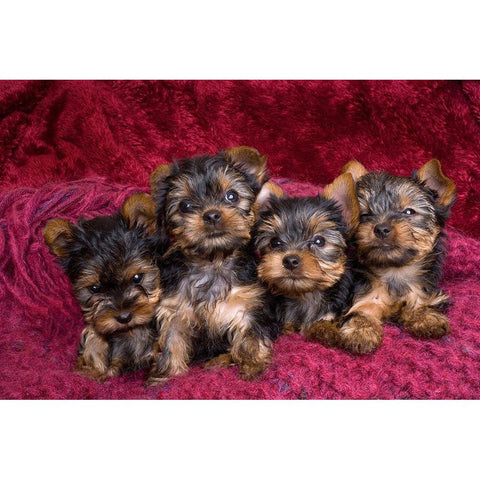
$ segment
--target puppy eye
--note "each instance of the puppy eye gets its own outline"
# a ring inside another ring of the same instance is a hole
[[[138,273],[134,275],[132,279],[133,283],[138,284],[142,281],[144,275],[140,273]]]
[[[272,238],[270,242],[270,247],[273,249],[279,248],[283,243],[280,239],[275,237],[276,238]]]
[[[238,193],[234,190],[230,190],[226,192],[225,197],[224,197],[226,201],[230,203],[234,203],[238,201],[239,197]]]
[[[325,245],[325,241],[324,237],[320,236],[315,236],[312,241],[312,244],[316,246],[321,247]]]
[[[191,202],[187,200],[180,201],[179,208],[182,213],[187,213],[191,211],[193,207],[192,203]]]
[[[402,213],[406,215],[413,215],[417,212],[414,209],[408,208],[406,209],[405,209]]]
[[[99,293],[101,289],[100,285],[95,284],[95,285],[90,286],[89,289],[92,293]]]

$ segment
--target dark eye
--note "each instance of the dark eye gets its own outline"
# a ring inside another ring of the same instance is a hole
[[[366,213],[360,215],[360,220],[363,221],[367,221],[369,219],[370,215]]]
[[[92,293],[96,293],[100,292],[101,288],[100,285],[96,285],[98,284],[94,285],[93,285],[89,287],[89,289]]]
[[[411,216],[409,215],[414,215],[416,213],[414,209],[408,208],[403,211],[403,214],[407,215]]]
[[[273,249],[279,248],[283,243],[281,240],[275,237],[276,238],[272,238],[270,242],[270,247]]]
[[[134,275],[132,279],[133,283],[138,284],[142,281],[144,275],[140,273],[138,273]]]
[[[230,190],[226,192],[225,196],[225,200],[230,203],[235,203],[238,201],[239,197],[238,193],[234,190]]]
[[[187,200],[180,201],[179,208],[182,213],[188,213],[193,207],[192,203],[191,202]]]
[[[312,244],[316,246],[321,247],[325,245],[325,241],[324,237],[320,236],[315,236],[312,241]]]

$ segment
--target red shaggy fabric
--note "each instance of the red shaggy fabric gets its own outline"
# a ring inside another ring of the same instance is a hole
[[[476,82],[329,82],[240,82],[180,81],[158,82],[0,82],[0,383],[0,398],[303,398],[480,398],[480,198],[480,84]],[[450,312],[453,333],[438,341],[417,341],[393,325],[387,325],[383,344],[375,354],[359,357],[304,341],[298,334],[282,337],[275,345],[273,365],[259,382],[240,381],[235,368],[210,373],[195,365],[187,375],[158,388],[144,389],[145,371],[129,374],[101,385],[72,373],[82,321],[80,309],[73,298],[69,282],[43,243],[40,231],[48,218],[63,217],[74,220],[83,215],[89,217],[114,211],[128,194],[147,190],[148,175],[157,164],[198,153],[211,153],[237,144],[253,145],[268,156],[272,174],[290,194],[304,195],[315,193],[336,176],[345,162],[355,157],[371,169],[383,169],[406,175],[432,157],[440,158],[445,171],[457,184],[458,196],[448,231],[450,248],[442,284],[454,300]]]

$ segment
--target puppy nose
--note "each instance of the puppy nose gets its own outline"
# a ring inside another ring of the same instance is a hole
[[[377,224],[374,228],[374,232],[376,236],[380,239],[383,239],[388,237],[391,232],[391,228],[388,224],[384,223],[380,224]]]
[[[131,320],[133,316],[134,315],[130,312],[122,312],[121,314],[116,317],[116,319],[119,323],[124,324],[128,324]]]
[[[204,221],[208,224],[213,225],[217,224],[220,221],[221,217],[221,212],[217,210],[210,210],[206,212],[205,212],[203,216]]]
[[[283,258],[283,262],[282,262],[284,267],[290,270],[294,270],[295,269],[300,265],[301,261],[298,255],[288,255]]]

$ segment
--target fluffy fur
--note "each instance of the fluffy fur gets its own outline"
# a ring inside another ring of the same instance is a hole
[[[480,83],[476,81],[33,81],[1,81],[0,86],[0,317],[0,387],[2,398],[190,399],[194,398],[279,399],[314,398],[480,398],[480,294],[480,196],[479,153]],[[203,153],[214,153],[228,146],[249,143],[268,156],[270,172],[289,195],[315,195],[336,176],[344,163],[355,157],[370,170],[383,170],[406,176],[432,157],[440,158],[444,173],[457,184],[457,199],[446,228],[449,248],[440,285],[454,301],[448,311],[452,332],[442,339],[420,342],[398,327],[385,323],[383,344],[373,355],[359,356],[306,341],[298,334],[281,337],[274,346],[274,365],[256,382],[241,381],[234,368],[208,372],[195,365],[187,375],[171,380],[164,388],[144,389],[145,371],[136,371],[100,384],[71,373],[84,321],[68,280],[44,243],[41,232],[48,218],[78,218],[112,214],[130,194],[148,189],[148,176],[159,163]]]
[[[210,358],[217,354],[225,354],[208,365],[238,364],[241,377],[251,380],[263,373],[270,363],[273,339],[276,335],[275,322],[268,307],[267,292],[256,279],[256,264],[250,244],[251,232],[255,219],[256,200],[265,182],[265,158],[254,149],[247,147],[238,147],[216,155],[186,159],[168,167],[162,166],[151,175],[151,187],[157,205],[158,221],[163,223],[173,242],[162,262],[162,274],[166,287],[163,298],[156,312],[159,334],[157,343],[158,355],[149,379],[149,384],[164,382],[170,377],[186,373],[191,362],[199,358]]]
[[[102,381],[109,377],[117,376],[124,371],[148,367],[152,357],[152,347],[155,336],[153,321],[154,310],[160,298],[161,292],[159,272],[156,262],[157,254],[161,253],[163,245],[155,231],[155,209],[151,198],[145,194],[137,194],[127,199],[119,213],[111,216],[98,217],[91,220],[80,219],[76,225],[64,219],[53,219],[48,221],[43,231],[43,236],[51,252],[56,255],[72,284],[75,295],[82,309],[87,326],[82,333],[76,366],[79,373]]]
[[[443,312],[448,304],[448,297],[438,286],[444,254],[443,237],[443,228],[455,198],[455,184],[443,174],[439,162],[434,159],[424,165],[412,178],[396,176],[383,172],[369,172],[358,162],[351,161],[343,170],[352,174],[357,182],[357,192],[360,209],[360,223],[355,232],[355,242],[357,249],[357,262],[354,301],[352,306],[343,319],[340,333],[344,347],[356,353],[368,353],[380,345],[383,335],[382,323],[387,320],[395,320],[414,336],[424,338],[438,338],[450,332],[450,324]]]
[[[277,315],[282,322],[284,331],[299,331],[309,339],[319,341],[328,345],[337,345],[339,340],[337,328],[334,323],[338,316],[349,307],[352,285],[352,275],[347,254],[347,238],[349,229],[357,224],[358,218],[358,206],[353,179],[350,174],[343,174],[330,185],[325,188],[324,196],[297,198],[271,199],[269,208],[261,213],[261,218],[257,225],[255,243],[261,254],[261,259],[258,269],[260,279],[265,282],[275,298]]]

